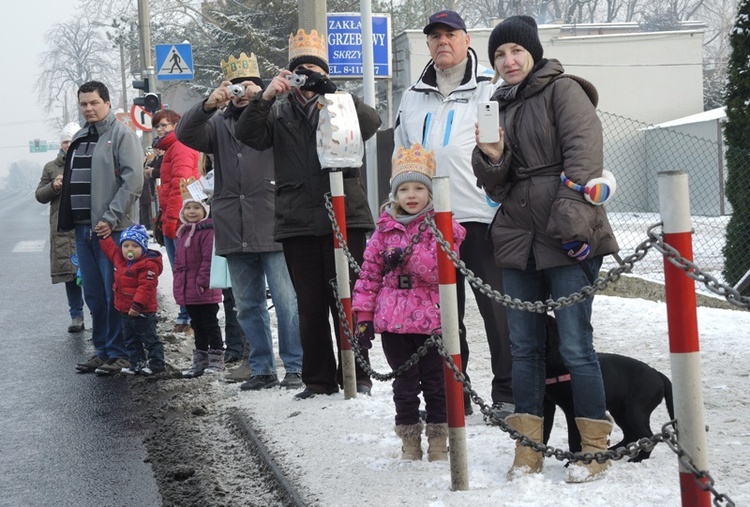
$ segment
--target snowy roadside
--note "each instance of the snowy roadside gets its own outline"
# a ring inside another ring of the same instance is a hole
[[[604,480],[581,485],[565,485],[563,463],[547,458],[543,475],[507,482],[505,473],[512,461],[514,442],[498,428],[486,426],[478,409],[466,422],[470,491],[450,492],[450,470],[448,462],[401,462],[399,441],[393,431],[393,407],[389,383],[375,383],[372,395],[344,401],[343,393],[302,401],[292,400],[294,391],[272,389],[259,392],[240,392],[238,384],[225,384],[219,377],[197,379],[160,381],[159,396],[182,410],[182,427],[199,426],[193,440],[206,439],[203,460],[211,474],[202,480],[204,489],[210,480],[221,494],[207,496],[201,505],[266,505],[248,476],[247,449],[227,424],[229,411],[239,410],[250,420],[278,464],[309,505],[330,506],[374,505],[462,506],[466,505],[645,506],[675,507],[680,505],[677,459],[665,444],[657,446],[649,460],[639,464],[615,462]],[[745,423],[750,413],[749,346],[750,312],[709,308],[698,309],[706,422],[709,427],[709,467],[718,491],[728,495],[738,505],[750,505],[750,469],[743,446],[750,444],[750,434]],[[597,351],[626,354],[644,361],[671,377],[664,303],[598,295],[594,304],[594,323]],[[469,368],[476,389],[485,400],[489,398],[490,373],[488,352],[480,317],[469,294],[466,321],[471,349]],[[189,365],[192,340],[178,334],[167,348],[168,362],[180,368]],[[171,295],[171,281],[168,270],[159,278],[163,314],[177,315]],[[566,448],[566,427],[558,410],[550,444]],[[371,352],[373,369],[384,373],[389,371],[377,340]],[[655,432],[669,419],[663,404],[652,415],[652,428]],[[209,471],[193,465],[197,476]],[[611,440],[617,441],[620,434],[616,428]],[[284,373],[278,360],[280,377]]]

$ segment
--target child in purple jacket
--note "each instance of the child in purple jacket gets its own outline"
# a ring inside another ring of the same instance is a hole
[[[208,204],[193,198],[187,190],[190,180],[182,179],[181,184],[183,203],[179,217],[182,224],[177,232],[177,242],[175,252],[175,265],[173,271],[173,290],[175,299],[178,304],[186,307],[194,333],[195,344],[192,367],[182,372],[184,378],[193,378],[208,373],[216,373],[224,370],[223,343],[218,317],[219,304],[223,299],[221,290],[209,288],[212,253],[214,237],[213,222],[208,216],[210,209]]]
[[[441,327],[439,304],[439,284],[437,264],[437,246],[432,229],[418,230],[427,215],[434,215],[432,203],[432,179],[436,170],[434,154],[415,144],[411,149],[399,148],[393,162],[390,201],[384,205],[375,230],[365,251],[363,265],[354,289],[352,307],[358,322],[356,334],[360,345],[369,348],[375,332],[381,334],[384,352],[390,366],[395,369],[404,364],[425,342],[433,331]],[[427,355],[393,382],[393,397],[396,409],[395,432],[402,440],[402,460],[422,460],[421,442],[422,424],[419,414],[420,391],[425,401],[429,461],[447,460],[447,421],[442,359],[436,347],[430,347]],[[453,219],[454,247],[456,253],[465,235],[465,229]],[[412,238],[418,234],[421,240],[412,245]]]

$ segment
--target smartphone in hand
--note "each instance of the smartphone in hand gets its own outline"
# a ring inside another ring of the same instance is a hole
[[[479,130],[479,142],[486,143],[494,143],[499,141],[499,120],[498,103],[495,101],[487,101],[478,103],[477,119]]]

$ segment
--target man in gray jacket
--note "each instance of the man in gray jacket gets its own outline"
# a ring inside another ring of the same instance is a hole
[[[75,367],[82,373],[114,374],[130,366],[123,336],[120,315],[115,309],[113,292],[114,272],[113,266],[99,246],[99,240],[111,236],[118,244],[121,230],[138,223],[138,200],[142,190],[144,156],[139,141],[131,129],[117,120],[111,109],[109,91],[102,82],[92,81],[82,84],[78,91],[79,108],[87,123],[72,139],[65,162],[58,220],[59,231],[75,230],[76,249],[82,277],[84,298],[92,314],[92,338],[97,354]]]
[[[251,96],[262,90],[256,57],[242,53],[239,59],[230,56],[229,62],[222,61],[222,69],[225,79],[206,99],[189,110],[176,126],[176,137],[184,144],[201,152],[214,154],[214,193],[212,201],[212,213],[215,231],[216,254],[226,257],[237,310],[237,318],[250,345],[249,364],[253,376],[240,386],[242,390],[259,390],[280,385],[288,389],[302,388],[302,349],[299,332],[299,320],[296,295],[280,244],[273,240],[275,183],[273,152],[269,149],[258,151],[238,141],[235,136],[235,125]],[[279,355],[284,363],[285,377],[279,384],[276,368],[269,314],[266,301],[266,280],[270,290],[278,321]],[[234,94],[230,85],[240,86]]]

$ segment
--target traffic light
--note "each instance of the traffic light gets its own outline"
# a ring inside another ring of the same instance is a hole
[[[160,95],[156,93],[150,92],[150,87],[149,80],[147,77],[141,80],[133,80],[132,84],[135,89],[141,90],[144,94],[143,96],[134,98],[133,104],[141,106],[149,112],[154,113],[162,108]]]
[[[34,151],[36,152],[40,152],[41,150],[40,139],[35,139],[34,142]]]

